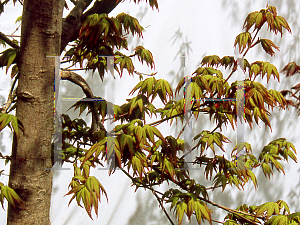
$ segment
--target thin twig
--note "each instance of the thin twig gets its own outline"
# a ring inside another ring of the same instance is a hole
[[[14,79],[14,80],[9,93],[7,102],[4,105],[3,103],[3,107],[0,108],[1,109],[1,113],[7,113],[10,106],[17,95],[16,92],[17,88],[14,89],[14,87],[19,76],[18,74]]]
[[[87,70],[85,69],[81,68],[83,69],[67,69],[68,71],[72,71],[83,70]],[[63,68],[62,70],[64,70]]]
[[[186,126],[189,122],[190,118],[191,120],[192,114],[188,119],[183,127],[180,132],[178,136],[177,137],[178,140],[179,138],[183,132]]]
[[[195,145],[195,146],[182,156],[180,159],[181,160],[189,154],[195,149],[199,146],[197,145]]]
[[[72,62],[71,58],[70,60],[61,61],[60,63],[63,64],[63,63]]]
[[[152,193],[155,195],[155,196],[160,205],[161,206],[163,211],[168,219],[172,225],[176,225],[174,223],[168,214],[165,208],[162,203],[160,198],[159,198],[155,192]]]
[[[237,66],[235,65],[232,70],[232,71],[227,78],[224,83],[225,84],[233,74],[237,69]]]
[[[211,219],[212,223],[213,222],[224,224],[224,222],[219,221]]]
[[[228,207],[223,206],[211,201],[201,197],[198,197],[199,199],[208,203],[214,206],[222,209],[226,211],[234,214],[251,223],[252,224],[258,225],[257,223],[245,217],[240,215],[241,214],[249,216],[255,216],[253,215],[252,214],[240,211],[228,208]]]
[[[19,25],[16,29],[11,35],[7,35],[7,36],[12,37],[20,37],[22,36],[16,35],[12,35],[17,31],[18,31],[21,25],[20,23]]]
[[[22,37],[19,35],[14,35],[10,34],[12,35],[5,35],[8,37]]]
[[[68,69],[74,66],[75,64],[73,61],[72,65],[69,66],[65,68],[62,68],[62,70],[79,70],[77,69]],[[72,61],[71,59],[69,62]],[[66,62],[65,60],[64,62]]]
[[[139,74],[137,75],[148,76],[154,76],[158,73],[157,72],[149,74],[139,72],[135,70],[134,73]]]
[[[258,33],[261,28],[258,28],[258,29],[255,34],[253,38],[253,39],[251,40],[250,46],[248,46],[244,54],[243,55],[244,58],[245,56],[250,49],[251,48],[255,46],[255,45],[259,43],[259,37],[258,39],[252,46],[252,42],[254,41],[251,41],[254,40],[255,39]]]
[[[249,216],[256,216],[249,213],[244,212],[228,208],[224,206],[218,204],[202,197],[198,196],[197,198],[216,207],[220,208],[226,211],[234,214],[251,223],[252,224],[258,225],[257,223],[245,217],[240,215],[241,214]],[[167,174],[165,174],[165,177],[169,180],[173,182],[175,184],[183,189],[183,190],[188,191],[189,191],[182,183],[178,182],[171,178],[171,176]],[[153,168],[156,172],[161,173],[161,171],[157,168],[153,167]],[[261,217],[256,217],[259,218]]]
[[[155,196],[161,207],[166,216],[172,225],[176,225],[175,224],[170,217],[167,212],[161,201],[161,199],[157,194],[156,195],[157,191],[155,190],[150,186],[145,185],[142,183],[138,181],[135,181],[133,177],[122,168],[120,166],[121,171],[124,172],[127,177],[129,177],[134,184],[137,182],[141,184],[142,186],[143,187],[148,189],[152,191],[152,192]],[[162,193],[159,192],[161,195]]]
[[[189,154],[195,149],[199,146],[197,145],[196,144],[193,148],[183,155],[180,159],[181,160]],[[216,129],[220,127],[220,125],[219,123],[216,127],[217,128],[213,128],[215,129],[209,133],[213,133]]]
[[[149,124],[147,125],[152,126],[158,123],[161,123],[165,121],[173,118],[184,114],[185,113],[181,113],[168,117],[165,118]]]

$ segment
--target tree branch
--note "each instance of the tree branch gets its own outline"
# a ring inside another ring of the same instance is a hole
[[[130,178],[134,185],[135,184],[136,186],[136,182],[140,183],[142,187],[146,188],[150,190],[151,190],[151,191],[156,198],[160,205],[162,209],[169,221],[172,225],[176,225],[175,224],[172,220],[170,216],[168,214],[164,206],[163,205],[162,200],[157,194],[157,192],[161,194],[163,194],[155,190],[150,186],[145,185],[141,182],[137,181],[135,181],[133,177],[122,168],[120,166],[120,170],[121,169],[123,173],[124,172],[126,176]]]
[[[85,13],[83,13],[92,2],[92,0],[78,0],[80,1],[76,1],[76,5],[75,6],[71,11],[66,18],[63,18],[62,30],[61,43],[61,49],[60,54],[64,50],[68,43],[73,41],[77,39],[78,38],[81,25],[87,16],[97,13],[98,14],[105,13],[109,13],[118,5],[120,1],[116,0],[100,0],[96,1],[92,7]]]
[[[197,143],[196,145],[181,157],[180,160],[181,160],[189,154],[198,147]],[[211,133],[215,132],[217,128],[220,128],[221,126],[221,124],[218,124],[214,129],[214,130],[209,133]]]
[[[94,14],[100,14],[104,13],[108,14],[122,1],[118,0],[99,0],[95,2],[92,8],[91,8],[85,13],[85,16],[88,16]]]
[[[224,210],[226,211],[234,214],[249,222],[249,223],[257,225],[257,223],[256,222],[249,219],[245,217],[240,215],[241,214],[249,216],[253,216],[254,217],[255,215],[237,210],[231,209],[227,207],[220,205],[211,201],[201,197],[198,197],[199,199],[208,203],[214,206]]]
[[[167,212],[164,206],[163,205],[162,201],[157,194],[153,191],[152,192],[155,196],[161,207],[166,216],[172,225],[176,225],[175,224],[170,217]]]
[[[178,140],[179,138],[183,132],[186,126],[189,122],[192,116],[192,114],[188,119],[183,127],[180,132],[178,136],[177,137]]]
[[[148,124],[150,126],[154,126],[158,125],[158,124],[170,119],[175,118],[175,117],[183,115],[185,113],[181,113],[168,117],[165,118],[152,123]]]
[[[62,53],[62,52],[69,42],[71,42],[77,39],[79,35],[79,32],[81,25],[85,18],[83,14],[84,10],[91,4],[92,0],[79,0],[75,6],[71,11],[66,18],[63,18],[62,26],[61,47],[60,53]]]
[[[232,209],[218,204],[202,197],[198,196],[197,198],[216,207],[217,207],[226,211],[234,214],[238,216],[252,224],[258,225],[256,222],[249,219],[241,215],[241,214],[249,216],[255,216],[255,215],[248,213],[237,210]],[[171,176],[166,174],[165,177],[184,190],[189,192],[189,191],[186,186],[181,183],[176,181],[170,177]],[[161,171],[157,168],[153,167],[153,168],[156,172],[161,173]],[[261,217],[257,217],[255,218],[259,218]]]
[[[68,80],[77,85],[81,87],[87,98],[94,98],[94,96],[91,89],[85,79],[83,78],[78,74],[74,72],[68,71],[62,71],[61,79],[64,80]],[[106,130],[105,129],[103,125],[100,120],[100,117],[98,111],[96,107],[96,102],[94,101],[92,101],[92,105],[91,109],[92,113],[92,120],[91,131],[92,135],[94,134],[98,127],[99,128],[102,130]]]
[[[13,102],[16,96],[17,96],[16,91],[17,93],[17,88],[14,89],[15,84],[18,79],[19,75],[17,75],[14,79],[12,86],[11,85],[10,93],[9,93],[7,102],[1,107],[0,106],[1,113],[8,113],[8,109]]]
[[[79,1],[75,0],[69,0],[75,5],[77,5],[77,2]]]
[[[0,39],[1,39],[7,43],[9,45],[14,48],[20,49],[20,46],[15,43],[7,37],[4,33],[0,32]]]

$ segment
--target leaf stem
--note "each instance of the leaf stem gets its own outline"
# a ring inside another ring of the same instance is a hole
[[[188,119],[183,127],[180,132],[178,136],[177,137],[178,140],[179,138],[183,132],[186,126],[189,122],[192,116],[192,114]]]
[[[122,168],[120,166],[120,168],[125,174],[125,175],[131,179],[133,183],[134,184],[138,182],[139,183],[143,186],[142,187],[146,188],[152,191],[152,193],[156,198],[160,205],[164,213],[172,225],[176,225],[175,224],[170,217],[167,212],[164,206],[163,205],[162,200],[157,194],[157,192],[161,194],[162,196],[163,194],[153,189],[151,186],[145,185],[141,182],[134,180],[134,178]]]
[[[249,213],[244,212],[232,209],[226,207],[218,204],[202,197],[200,197],[198,196],[197,198],[216,207],[217,207],[226,211],[234,214],[238,216],[252,224],[257,225],[259,224],[245,217],[240,215],[241,214],[248,216],[255,216]],[[174,180],[168,175],[166,175],[166,178],[171,181],[175,184],[182,188],[183,190],[188,191],[189,191],[186,186],[181,183]],[[155,168],[154,169],[154,170],[158,170],[157,172],[161,172],[159,169]],[[259,218],[261,217],[256,217]]]
[[[193,148],[183,155],[180,159],[181,160],[189,154],[195,149],[199,146],[197,145],[196,144]],[[215,132],[217,128],[220,128],[221,124],[218,124],[214,129],[214,130],[209,133],[211,133]]]
[[[168,117],[165,118],[152,123],[148,124],[150,126],[154,126],[155,125],[156,127],[156,124],[159,125],[158,123],[161,123],[165,121],[173,118],[179,116],[183,115],[185,113],[181,113]]]

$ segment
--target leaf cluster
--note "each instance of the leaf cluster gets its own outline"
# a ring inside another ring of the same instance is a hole
[[[81,26],[79,36],[76,42],[76,46],[70,49],[66,52],[65,57],[70,57],[74,64],[75,63],[79,62],[81,67],[84,61],[86,61],[85,69],[87,70],[98,71],[101,79],[103,79],[105,71],[108,71],[108,64],[113,63],[115,68],[121,77],[125,68],[131,76],[135,71],[132,61],[132,57],[137,56],[138,60],[145,63],[152,68],[154,68],[154,60],[151,52],[142,46],[138,46],[133,50],[134,54],[128,56],[118,51],[114,51],[115,47],[118,50],[124,49],[128,50],[127,38],[128,34],[135,35],[142,38],[144,29],[140,24],[137,19],[125,13],[121,13],[114,17],[110,17],[106,14],[94,14],[87,17]],[[113,62],[110,62],[108,56],[113,56]]]
[[[70,190],[66,195],[72,195],[69,204],[75,199],[78,205],[82,207],[82,203],[91,219],[93,209],[97,215],[102,194],[107,197],[105,189],[96,177],[90,175],[90,169],[98,166],[103,167],[103,162],[112,162],[109,170],[110,176],[119,167],[131,180],[136,189],[141,188],[148,189],[154,194],[163,210],[167,214],[163,204],[170,203],[180,225],[185,214],[189,220],[195,215],[199,225],[203,220],[212,223],[212,211],[207,205],[216,206],[229,212],[223,224],[248,224],[252,223],[277,224],[299,224],[299,213],[290,213],[287,203],[280,200],[276,202],[268,202],[258,206],[243,205],[234,210],[210,201],[208,191],[220,188],[223,192],[228,185],[237,187],[241,191],[250,180],[257,189],[258,182],[253,170],[260,167],[267,178],[271,178],[274,170],[285,173],[281,161],[291,159],[297,163],[295,146],[284,138],[274,140],[264,147],[257,157],[253,154],[250,142],[237,143],[228,160],[222,153],[228,150],[226,144],[231,142],[226,136],[216,130],[230,124],[234,130],[238,120],[247,122],[252,130],[254,120],[258,124],[259,120],[271,128],[269,118],[274,107],[286,109],[289,103],[284,97],[284,93],[264,87],[261,83],[254,81],[258,76],[267,77],[267,83],[272,76],[279,81],[279,73],[274,65],[268,62],[256,61],[251,63],[243,57],[241,60],[231,56],[208,55],[203,58],[200,65],[189,78],[181,78],[174,92],[168,81],[151,77],[140,81],[128,95],[134,95],[121,105],[114,105],[114,118],[108,118],[107,104],[112,104],[100,97],[95,97],[96,102],[78,101],[68,109],[79,110],[79,116],[86,110],[88,116],[95,109],[99,115],[102,124],[109,119],[119,123],[112,131],[102,128],[94,132],[83,119],[72,119],[64,113],[60,119],[62,138],[60,156],[63,162],[73,162],[74,174],[69,186]],[[143,37],[144,28],[140,24],[137,19],[125,13],[121,13],[115,17],[110,17],[106,14],[95,14],[86,18],[81,27],[76,46],[68,50],[65,56],[70,58],[74,64],[78,63],[87,70],[98,71],[102,80],[108,69],[114,69],[122,76],[125,69],[131,75],[136,73],[132,58],[136,56],[139,61],[154,70],[155,66],[152,53],[141,45],[134,48],[132,56],[124,54],[123,49],[128,50],[127,35]],[[280,50],[271,40],[256,37],[265,22],[272,33],[282,33],[282,27],[291,32],[289,26],[283,17],[278,16],[275,6],[267,6],[267,8],[249,14],[244,23],[245,31],[237,36],[234,44],[244,56],[249,50],[259,43],[268,55],[274,56],[274,49]],[[179,138],[187,123],[185,116],[189,113],[197,119],[201,113],[208,114],[211,120],[217,124],[213,131],[204,130],[192,137],[195,145],[191,146]],[[191,163],[203,170],[203,175],[212,186],[205,186],[192,179],[186,166],[185,157],[196,148],[201,150]],[[0,56],[0,66],[8,68],[15,63],[12,69],[12,77],[18,73],[17,61],[18,51],[14,49],[6,49]],[[172,122],[180,118],[183,127],[178,137],[164,136],[156,126],[168,121]],[[22,123],[16,117],[9,114],[0,114],[0,131],[9,126],[18,137],[19,128],[23,129]],[[1,184],[0,200],[2,204],[5,197],[11,204],[21,203],[17,193]],[[229,79],[239,68],[249,75],[249,79],[228,83]],[[299,72],[299,66],[294,62],[287,65],[283,71],[289,76]],[[162,194],[154,189],[165,183],[176,186]],[[147,115],[160,117],[156,122],[146,123]],[[157,96],[162,103],[162,108],[156,107],[153,102]],[[149,6],[158,8],[157,0],[149,0]],[[224,78],[223,69],[231,71],[228,77]],[[59,136],[54,135],[53,142],[59,140]],[[183,98],[175,99],[183,92]],[[142,0],[133,0],[136,4]],[[299,85],[293,89],[300,90]],[[56,154],[53,143],[52,150]],[[113,68],[108,66],[114,64]]]

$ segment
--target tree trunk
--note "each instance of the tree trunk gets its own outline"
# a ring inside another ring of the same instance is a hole
[[[51,141],[53,132],[54,114],[54,57],[45,57],[48,56],[56,56],[60,55],[60,49],[62,22],[63,0],[24,0],[22,20],[21,45],[19,64],[19,78],[18,82],[16,115],[23,123],[25,130],[24,135],[21,131],[17,142],[14,136],[10,171],[9,186],[17,192],[23,201],[24,208],[18,207],[15,209],[9,204],[7,222],[8,225],[17,224],[40,224],[45,225],[50,224],[49,214],[51,197],[52,185],[51,158]]]

